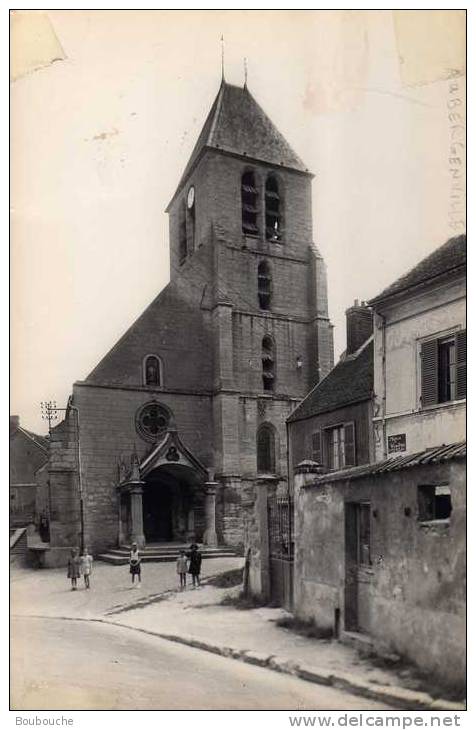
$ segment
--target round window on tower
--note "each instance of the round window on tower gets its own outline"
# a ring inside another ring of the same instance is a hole
[[[169,426],[171,418],[170,413],[165,407],[155,402],[147,404],[139,409],[136,415],[136,429],[140,436],[146,440],[155,442],[160,440],[165,434]]]

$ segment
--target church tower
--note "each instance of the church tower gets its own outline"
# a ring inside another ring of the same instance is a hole
[[[245,483],[264,473],[287,476],[285,420],[297,403],[333,367],[333,337],[328,315],[325,263],[312,242],[312,175],[246,88],[229,85],[223,81],[169,207],[171,277],[195,281],[201,276],[206,284],[213,336],[213,381],[214,473],[224,487],[222,499],[222,532],[226,541],[240,541],[241,524],[237,498]]]
[[[193,541],[234,546],[243,544],[246,506],[252,503],[257,483],[287,484],[286,419],[296,405],[333,366],[332,327],[328,320],[325,264],[312,241],[311,174],[246,88],[235,87],[223,81],[168,209],[170,224],[170,281],[84,380],[75,382],[65,421],[52,431],[48,472],[51,497],[51,548],[67,554],[70,546],[84,541],[95,554],[135,542],[142,546]]]

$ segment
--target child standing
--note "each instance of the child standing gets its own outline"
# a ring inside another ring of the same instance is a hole
[[[130,566],[130,571],[132,578],[132,586],[136,585],[135,584],[135,577],[137,574],[138,581],[137,585],[140,586],[141,584],[141,559],[139,553],[138,548],[136,543],[132,543],[129,562]]]
[[[79,551],[76,549],[72,549],[70,558],[68,560],[67,573],[67,577],[71,579],[71,586],[73,591],[77,590],[77,580],[80,576],[80,564]]]
[[[84,578],[85,589],[90,589],[90,577],[92,570],[92,566],[93,558],[88,552],[87,548],[84,548],[83,553],[81,557],[81,572]]]
[[[192,576],[193,587],[200,587],[200,572],[201,568],[202,556],[198,548],[198,544],[192,544],[189,555],[190,559],[189,567],[188,571]]]
[[[176,569],[179,576],[180,582],[180,590],[183,590],[186,586],[187,561],[187,558],[184,550],[180,550],[180,553],[177,559],[176,565]]]

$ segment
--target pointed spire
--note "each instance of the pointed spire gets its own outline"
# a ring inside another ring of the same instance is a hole
[[[248,69],[247,63],[247,59],[248,58],[244,57],[244,86],[245,90],[247,87]]]
[[[221,75],[222,83],[225,79],[224,68],[224,38],[222,33],[221,38]]]

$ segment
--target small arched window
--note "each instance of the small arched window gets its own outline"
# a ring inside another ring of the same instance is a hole
[[[148,355],[144,360],[144,385],[161,386],[162,384],[162,365],[159,357],[155,355]]]
[[[245,235],[256,235],[259,233],[258,218],[258,191],[255,180],[255,174],[251,171],[247,171],[242,175],[241,184],[242,221],[242,230]]]
[[[186,218],[186,214],[185,201],[180,205],[179,214],[179,265],[183,264],[187,257],[187,233]]]
[[[275,175],[269,175],[266,180],[265,191],[265,213],[266,239],[270,241],[279,242],[282,238],[282,212],[281,199],[278,180]]]
[[[271,337],[267,335],[262,339],[262,367],[263,389],[267,391],[273,391],[275,383],[275,366],[274,347],[274,343]]]
[[[270,424],[264,424],[259,427],[257,434],[257,472],[263,474],[263,473],[272,474],[276,473],[276,440],[274,427]]]
[[[261,261],[258,266],[258,297],[260,309],[269,311],[271,304],[272,282],[271,269],[267,261]]]

